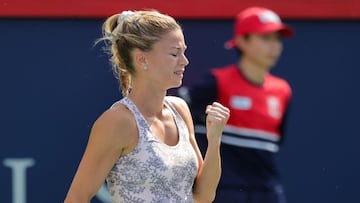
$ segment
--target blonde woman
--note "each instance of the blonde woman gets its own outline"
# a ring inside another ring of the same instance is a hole
[[[216,102],[206,107],[208,148],[203,160],[195,139],[193,123],[188,106],[181,98],[166,96],[168,89],[179,87],[182,83],[185,68],[189,62],[185,55],[186,46],[182,30],[178,23],[171,17],[155,11],[125,11],[108,18],[104,24],[104,40],[108,43],[115,72],[121,84],[123,98],[102,114],[93,125],[87,147],[66,197],[65,203],[78,203],[89,202],[106,179],[113,203],[128,202],[210,202],[214,200],[217,186],[221,173],[220,155],[219,151],[223,129],[229,117],[229,109]]]

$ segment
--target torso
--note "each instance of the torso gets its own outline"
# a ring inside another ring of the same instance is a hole
[[[235,186],[243,188],[271,188],[279,184],[278,176],[275,164],[273,160],[273,154],[278,151],[278,144],[281,136],[280,129],[291,95],[291,91],[290,87],[285,80],[276,77],[269,74],[265,76],[264,82],[261,86],[250,83],[241,73],[235,64],[219,69],[212,71],[216,79],[218,90],[218,98],[220,103],[229,107],[231,114],[222,136],[223,174],[219,186],[219,190],[225,190],[230,186]]]
[[[230,66],[226,68],[214,70],[213,72],[216,77],[218,85],[218,95],[219,101],[229,107],[231,111],[231,114],[228,123],[233,126],[254,130],[258,130],[277,137],[280,134],[279,129],[291,95],[291,90],[287,82],[270,74],[266,74],[263,85],[259,86],[252,84],[242,76],[236,66]]]
[[[134,136],[137,144],[131,144],[124,152],[115,164],[107,178],[108,186],[114,202],[158,202],[162,200],[165,202],[192,202],[192,185],[197,173],[198,162],[193,148],[189,141],[189,134],[186,125],[176,110],[170,103],[165,102],[165,109],[162,121],[158,120],[149,123],[141,114],[130,99],[126,98],[120,101],[121,105],[125,105],[130,109],[136,123],[137,129],[129,131],[133,132],[138,131]]]

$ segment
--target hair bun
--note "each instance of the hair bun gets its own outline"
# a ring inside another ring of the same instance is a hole
[[[124,11],[119,14],[117,20],[117,25],[115,29],[114,28],[113,33],[115,32],[116,33],[122,32],[122,28],[125,21],[126,21],[132,16],[136,13],[135,12],[128,10],[126,11]]]

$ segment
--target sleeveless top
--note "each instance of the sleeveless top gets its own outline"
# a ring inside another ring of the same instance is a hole
[[[189,134],[187,126],[175,108],[165,98],[165,105],[171,113],[173,117],[178,130],[179,139],[177,144],[173,146],[169,146],[161,141],[153,134],[151,129],[147,122],[135,105],[129,98],[125,97],[119,101],[129,109],[133,114],[135,118],[139,133],[138,145],[128,154],[120,157],[115,163],[108,175],[106,179],[107,184],[113,203],[143,203],[148,202],[155,203],[168,203],[172,202],[181,203],[193,203],[192,188],[198,169],[198,164],[195,152],[189,140]]]

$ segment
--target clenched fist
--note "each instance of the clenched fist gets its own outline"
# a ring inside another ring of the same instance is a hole
[[[228,108],[217,102],[213,102],[211,105],[207,105],[206,110],[207,117],[206,118],[206,124],[208,141],[214,139],[218,140],[221,136],[224,128],[227,122],[230,115],[230,111]]]

